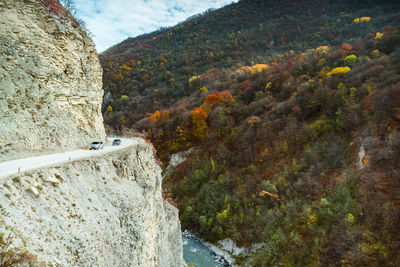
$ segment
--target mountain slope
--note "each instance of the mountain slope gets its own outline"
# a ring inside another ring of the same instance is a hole
[[[279,266],[326,266],[343,264],[353,266],[396,266],[400,261],[397,252],[400,246],[397,234],[400,226],[400,164],[400,30],[390,27],[385,29],[352,46],[348,44],[336,47],[320,47],[301,54],[288,54],[274,60],[268,65],[242,68],[220,77],[214,77],[209,73],[198,81],[200,88],[183,102],[167,110],[157,111],[151,116],[137,124],[139,130],[145,130],[158,151],[158,156],[167,164],[173,153],[185,152],[187,160],[168,171],[164,186],[179,207],[182,225],[214,243],[228,237],[243,247],[262,242],[263,247],[248,259],[242,254],[237,259],[245,266]]]
[[[285,51],[293,50],[300,52],[323,45],[338,45],[344,42],[353,42],[371,32],[376,32],[386,25],[399,25],[399,7],[396,1],[307,1],[241,1],[218,10],[211,11],[188,20],[172,28],[133,38],[129,38],[100,55],[100,60],[104,70],[103,80],[105,91],[112,93],[113,102],[106,101],[105,110],[109,105],[113,112],[104,113],[106,122],[114,127],[131,126],[147,112],[152,112],[159,108],[165,108],[191,93],[195,88],[188,82],[191,77],[202,74],[212,68],[232,69],[242,65],[250,65],[262,62]],[[370,22],[354,23],[354,19],[365,16],[371,17]]]
[[[237,255],[237,262],[245,266],[399,266],[400,188],[399,152],[400,148],[400,54],[399,5],[394,1],[281,1],[241,1],[236,4],[192,19],[173,28],[128,40],[104,53],[101,60],[105,67],[104,82],[114,95],[114,100],[107,103],[105,117],[108,124],[116,129],[132,127],[145,132],[156,148],[159,158],[167,165],[171,159],[182,158],[181,164],[166,169],[164,185],[167,196],[172,197],[179,208],[182,225],[214,243],[229,238],[240,246],[250,247],[255,243],[261,248],[250,255]]]

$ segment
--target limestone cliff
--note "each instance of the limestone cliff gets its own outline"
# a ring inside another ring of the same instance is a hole
[[[43,262],[48,266],[59,264],[63,266],[183,266],[180,224],[178,218],[178,210],[163,199],[161,193],[162,176],[160,168],[155,163],[151,147],[143,142],[142,144],[109,154],[91,159],[77,161],[21,174],[2,181],[0,185],[0,213],[1,217],[0,232],[10,232],[16,237],[15,244],[26,249],[31,253],[38,256],[38,260]]]
[[[161,192],[162,177],[160,168],[155,163],[152,148],[142,140],[137,145],[99,156],[40,169],[2,178],[0,184],[0,234],[15,235],[13,245],[38,257],[38,264],[46,266],[183,266],[180,224],[178,218],[178,210],[163,199]],[[75,20],[60,6],[58,1],[42,0],[1,0],[0,5],[0,161],[24,157],[36,153],[69,150],[86,145],[94,139],[106,141],[101,113],[102,87],[102,72],[93,43]]]
[[[60,151],[86,145],[94,139],[106,140],[101,113],[102,89],[102,71],[93,42],[81,28],[56,1],[38,0],[1,0],[0,6],[0,161],[12,158],[16,158],[33,152],[54,151]]]

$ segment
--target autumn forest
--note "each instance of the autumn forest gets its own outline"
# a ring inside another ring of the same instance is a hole
[[[400,6],[397,1],[346,1],[342,0],[282,1],[243,0],[218,10],[210,10],[169,28],[126,40],[101,54],[100,59],[104,70],[103,79],[104,87],[103,112],[109,133],[128,134],[134,130],[144,135],[153,144],[165,177],[163,184],[165,198],[178,207],[182,226],[212,243],[228,237],[245,248],[258,243],[263,245],[251,255],[239,255],[236,260],[242,266],[398,266],[400,262],[400,75]],[[168,167],[171,156],[179,153],[187,158],[181,164]]]

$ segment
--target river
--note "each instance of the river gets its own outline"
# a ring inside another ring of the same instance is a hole
[[[223,258],[223,256],[217,254],[201,242],[198,238],[191,234],[184,234],[182,238],[183,248],[183,255],[184,261],[188,264],[192,263],[195,267],[227,267],[231,266],[228,261]]]

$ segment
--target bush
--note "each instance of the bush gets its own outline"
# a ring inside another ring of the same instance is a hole
[[[336,75],[344,74],[348,73],[351,69],[348,67],[339,67],[335,68],[326,74],[329,76]]]
[[[6,238],[4,234],[5,233],[0,233],[0,266],[3,267],[9,267],[24,263],[28,265],[29,266],[38,266],[37,261],[35,256],[24,251],[18,249],[12,248],[13,240],[13,236],[9,234]]]
[[[357,60],[357,56],[355,55],[350,55],[346,57],[345,56],[344,63],[346,66],[350,66],[356,62]]]

